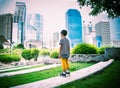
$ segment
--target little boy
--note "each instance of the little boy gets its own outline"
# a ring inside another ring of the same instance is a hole
[[[69,68],[69,64],[68,60],[70,52],[70,45],[69,41],[66,37],[67,35],[67,31],[66,30],[62,30],[60,34],[61,34],[61,37],[59,45],[60,45],[59,53],[59,57],[61,60],[62,68],[63,72],[59,75],[62,76],[66,77],[64,76],[69,75],[70,75]]]

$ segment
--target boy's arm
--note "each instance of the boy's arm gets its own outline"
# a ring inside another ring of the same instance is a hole
[[[59,57],[60,59],[60,55],[62,48],[62,44],[60,44],[59,53]]]
[[[70,45],[68,48],[68,52],[70,55]]]

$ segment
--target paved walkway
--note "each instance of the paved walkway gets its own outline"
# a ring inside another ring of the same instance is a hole
[[[17,71],[13,72],[2,73],[1,72],[0,77],[11,76],[15,75],[28,73],[33,72],[40,71],[48,69],[53,68],[57,66],[60,66],[60,64],[52,64],[54,65],[49,65],[38,68],[36,68],[24,70]],[[14,68],[14,70],[15,70],[15,69]]]
[[[101,70],[108,66],[109,65],[113,62],[112,58],[111,60],[109,60],[105,62],[100,62],[96,64],[86,68],[73,72],[72,72],[70,77],[65,77],[67,78],[61,77],[59,76],[47,79],[40,81],[30,83],[26,84],[13,87],[11,88],[52,88],[60,85],[65,84],[69,82],[71,82],[75,80],[84,78],[92,74],[96,73],[96,72]]]

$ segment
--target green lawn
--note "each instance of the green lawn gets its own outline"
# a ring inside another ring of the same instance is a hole
[[[17,71],[30,69],[34,68],[38,68],[46,65],[43,64],[38,65],[29,67],[21,68],[17,67],[17,69],[11,70],[13,69],[6,71],[4,71],[0,72],[1,73],[12,72]]]
[[[61,74],[61,66],[60,66],[50,69],[42,71],[29,73],[25,74],[18,75],[6,77],[0,77],[0,88],[8,88],[9,87],[18,85],[32,82],[45,79],[52,77],[54,77],[58,75],[60,72]],[[77,71],[75,70],[81,69],[92,65],[95,63],[71,63],[70,66],[70,71],[72,72],[73,71]]]
[[[73,81],[75,82],[68,83],[64,85],[57,87],[58,88],[120,88],[120,61],[114,61],[111,65],[102,71],[92,75],[91,76],[84,79]]]

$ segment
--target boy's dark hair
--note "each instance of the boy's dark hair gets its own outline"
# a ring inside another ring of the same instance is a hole
[[[62,30],[61,33],[64,37],[65,36],[67,35],[67,31],[66,30]]]

